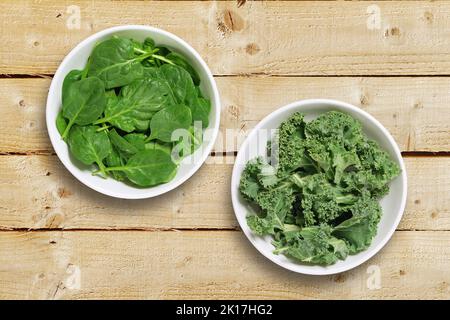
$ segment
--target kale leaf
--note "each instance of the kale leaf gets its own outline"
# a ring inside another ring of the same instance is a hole
[[[241,176],[239,188],[241,195],[254,207],[256,212],[247,216],[248,227],[256,234],[262,236],[269,235],[273,237],[274,253],[283,254],[301,262],[310,264],[329,265],[368,248],[377,231],[382,212],[379,201],[389,190],[389,184],[400,172],[399,166],[373,141],[364,136],[360,122],[348,115],[334,110],[321,115],[313,121],[305,122],[303,114],[296,113],[282,123],[270,146],[270,160],[260,157],[250,160],[246,165]]]

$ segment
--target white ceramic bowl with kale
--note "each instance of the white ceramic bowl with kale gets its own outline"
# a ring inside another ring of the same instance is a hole
[[[404,163],[398,146],[386,128],[372,116],[359,108],[344,102],[324,99],[312,99],[294,102],[277,110],[266,117],[255,127],[241,146],[233,170],[231,188],[234,211],[241,228],[254,247],[267,258],[286,269],[303,274],[324,275],[343,272],[362,264],[378,252],[390,239],[399,223],[405,207],[407,190],[407,178]],[[278,160],[278,165],[268,166],[264,159],[245,169],[249,160],[260,156],[271,164]],[[272,149],[276,148],[278,153],[272,153],[272,158],[267,156],[267,143],[279,137],[277,144],[272,144]],[[275,134],[273,130],[278,128],[285,122],[284,129]],[[239,185],[244,173],[246,178],[241,186]],[[298,111],[304,115],[304,119],[297,115]],[[314,125],[308,125],[312,120],[316,120]],[[370,139],[378,144],[368,143]]]
[[[58,68],[50,86],[46,109],[47,128],[54,150],[65,167],[80,181],[94,190],[113,197],[128,199],[138,199],[154,197],[174,189],[192,176],[205,161],[212,148],[219,129],[220,113],[220,102],[216,83],[206,63],[192,47],[180,38],[166,31],[148,26],[128,25],[110,28],[99,32],[82,41],[67,55]],[[177,125],[193,129],[194,118],[194,109],[186,103],[176,102],[178,92],[171,87],[173,73],[165,72],[172,67],[189,75],[190,86],[177,84],[181,88],[190,88],[193,99],[203,99],[201,106],[209,110],[209,114],[204,112],[202,116],[209,124],[203,127],[203,139],[195,139],[196,147],[169,166],[163,165],[169,160],[164,153],[175,145],[165,140]],[[143,94],[131,80],[137,74],[165,78]],[[132,39],[132,50],[137,58],[128,58],[129,53],[120,40],[110,44],[114,47],[112,55],[107,52],[110,48],[105,44],[100,51],[98,43],[104,43],[113,38]],[[146,132],[145,149],[154,149],[150,151],[133,148],[127,156],[126,147],[143,140]],[[112,130],[118,140],[106,149],[104,144]],[[64,80],[71,70],[86,70],[86,72],[73,72],[73,80],[65,81],[66,94],[62,93]],[[131,113],[123,113],[124,106],[137,106]],[[159,164],[156,170],[149,167],[150,158]],[[168,107],[169,91],[173,98],[170,106],[177,104],[177,109]],[[164,99],[150,96],[155,92],[163,92]],[[107,158],[108,150],[116,150],[115,157]],[[91,57],[95,48],[98,54],[95,60]],[[109,162],[116,164],[108,168],[102,164]],[[157,68],[163,69],[157,73],[149,73]],[[156,117],[162,109],[169,111]],[[106,97],[98,96],[98,92],[104,92]],[[171,58],[168,64],[167,57],[171,51]],[[85,67],[90,56],[89,67]],[[62,108],[63,96],[66,102]],[[103,107],[103,112],[98,110],[99,106]],[[122,109],[118,109],[122,99]],[[123,150],[118,147],[124,143]],[[114,64],[112,69],[107,63]],[[153,41],[145,42],[150,37]],[[87,143],[92,150],[87,150]],[[209,105],[204,107],[208,99]],[[77,99],[79,95],[83,100]]]

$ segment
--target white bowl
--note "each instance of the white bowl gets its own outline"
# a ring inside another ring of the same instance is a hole
[[[46,120],[48,132],[54,149],[60,160],[71,173],[80,181],[94,190],[113,197],[128,199],[139,199],[153,197],[167,192],[177,187],[193,175],[205,161],[211,150],[218,133],[220,118],[220,101],[216,83],[206,63],[194,49],[182,39],[166,31],[152,27],[136,25],[127,25],[106,29],[91,36],[80,43],[67,55],[58,68],[50,86],[46,109]],[[200,76],[202,94],[211,100],[211,109],[209,126],[205,132],[205,138],[202,146],[192,155],[182,161],[175,177],[170,182],[149,188],[140,188],[129,185],[111,178],[105,179],[92,175],[88,167],[74,164],[67,145],[62,139],[56,128],[55,120],[61,107],[61,89],[64,78],[71,69],[83,69],[94,47],[98,42],[109,38],[114,35],[129,37],[141,41],[150,36],[159,45],[165,46],[181,54],[188,60]]]
[[[237,156],[232,175],[231,189],[234,212],[241,228],[247,237],[260,253],[280,266],[295,272],[313,275],[325,275],[343,272],[358,266],[372,257],[388,242],[399,223],[405,207],[407,190],[407,179],[405,167],[399,148],[390,134],[378,121],[369,114],[350,104],[334,100],[320,99],[313,99],[294,102],[281,108],[265,117],[252,131],[242,145]],[[314,119],[319,115],[330,110],[337,110],[348,114],[360,121],[367,136],[377,142],[392,158],[400,167],[402,171],[400,175],[393,180],[390,185],[390,192],[380,202],[384,213],[378,226],[378,231],[369,248],[355,255],[350,255],[344,260],[340,260],[331,266],[316,266],[303,264],[281,254],[277,255],[273,254],[274,247],[271,243],[272,236],[261,237],[252,233],[246,222],[246,217],[249,212],[248,204],[241,196],[239,190],[239,183],[241,175],[247,161],[257,155],[265,156],[267,141],[270,135],[261,134],[266,130],[275,129],[292,114],[299,111],[304,113],[307,121]]]

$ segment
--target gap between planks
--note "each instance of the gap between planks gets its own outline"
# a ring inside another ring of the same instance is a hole
[[[222,227],[214,228],[169,228],[157,228],[159,227],[151,228],[106,228],[41,228],[37,229],[19,228],[6,228],[0,227],[0,233],[13,232],[33,233],[40,232],[242,232],[241,227],[227,228]],[[425,229],[402,228],[394,230],[397,232],[450,232],[450,229],[437,230]]]
[[[438,78],[445,78],[450,77],[450,74],[379,74],[320,74],[306,75],[298,74],[300,75],[292,74],[274,74],[268,73],[258,72],[256,73],[246,73],[224,74],[213,74],[213,78],[222,78],[245,77],[253,77],[276,78],[419,78],[423,77]],[[47,79],[52,79],[54,76],[54,74],[0,74],[0,79],[38,79],[42,78]]]

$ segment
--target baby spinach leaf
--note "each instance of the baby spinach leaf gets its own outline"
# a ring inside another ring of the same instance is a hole
[[[145,144],[145,149],[150,150],[161,150],[169,154],[171,154],[172,148],[172,144],[170,143],[162,143],[154,141],[152,141]]]
[[[105,110],[105,117],[95,122],[97,124],[108,122],[117,127],[127,132],[138,130],[142,131],[148,129],[149,121],[156,112],[162,109],[170,104],[168,88],[160,81],[153,79],[140,79],[133,82],[129,85],[122,88],[117,104],[108,104]]]
[[[78,70],[74,69],[69,72],[64,79],[62,87],[62,101],[64,105],[64,100],[66,96],[67,98],[67,91],[68,89],[73,83],[82,79],[83,71],[84,70]]]
[[[147,141],[151,140],[156,139],[160,140],[164,142],[171,142],[173,132],[178,129],[183,129],[187,130],[192,122],[192,118],[190,109],[187,106],[179,104],[180,105],[173,105],[161,110],[155,114],[151,120],[150,124],[151,134]]]
[[[128,179],[137,185],[144,187],[152,186],[167,182],[171,180],[175,176],[177,167],[175,163],[174,164],[169,153],[157,149],[151,150],[142,150],[137,153],[128,160],[127,164],[123,166],[106,168],[106,171],[123,171],[127,175]]]
[[[105,158],[105,162],[106,166],[111,167],[122,166],[126,163],[126,159],[121,155],[114,145],[113,144],[111,151],[107,157]],[[112,171],[110,172],[115,179],[119,181],[123,181],[127,178],[126,177],[125,173],[121,171]]]
[[[73,155],[84,164],[89,165],[95,163],[99,166],[100,171],[104,172],[104,166],[102,161],[111,153],[111,144],[108,135],[105,131],[97,132],[98,126],[74,126],[71,130],[67,141]]]
[[[170,60],[176,65],[181,67],[187,71],[190,75],[195,85],[199,85],[200,81],[200,78],[197,72],[187,61],[183,56],[177,53],[173,52],[171,52],[165,57]]]
[[[90,124],[96,120],[101,115],[104,110],[106,102],[103,83],[97,77],[90,77],[71,83],[63,93],[63,116],[69,120],[67,127],[61,136],[64,140],[73,124],[84,125]]]
[[[143,45],[144,50],[151,51],[153,51],[155,48],[155,44],[154,40],[148,37],[144,40]]]
[[[111,107],[118,103],[119,99],[114,90],[109,90],[105,92],[106,100],[106,108]]]
[[[199,88],[194,85],[192,79],[187,71],[177,66],[168,65],[164,65],[159,68],[152,67],[148,68],[145,68],[144,73],[146,77],[163,80],[166,86],[170,88],[169,93],[175,103],[184,104],[191,108],[192,117],[193,121],[198,121],[202,122],[203,129],[209,126],[209,117],[211,106],[210,101],[202,97]]]
[[[150,186],[169,181],[176,174],[177,166],[172,155],[177,152],[177,159],[192,153],[201,144],[203,132],[195,133],[193,129],[193,121],[201,121],[205,128],[208,124],[211,103],[203,97],[199,88],[200,79],[198,73],[182,55],[172,52],[168,48],[156,45],[150,37],[142,42],[120,37],[112,37],[96,45],[83,70],[72,70],[66,75],[62,87],[62,111],[57,115],[56,126],[62,137],[66,140],[73,155],[85,164],[97,164],[99,171],[105,176],[107,171],[114,178],[121,181],[128,179],[139,186]],[[188,132],[178,142],[172,142],[172,133],[180,128]],[[150,136],[143,134],[150,130]]]
[[[193,97],[189,99],[188,104],[191,110],[193,122],[197,121],[201,123],[202,128],[207,128],[209,125],[209,117],[211,106],[210,101],[204,98],[200,97]]]
[[[99,43],[94,49],[90,57],[90,65],[88,73],[89,77],[94,76],[98,77],[104,82],[107,89],[123,86],[129,84],[137,79],[142,78],[143,74],[143,68],[141,61],[151,56],[151,54],[139,55],[135,55],[134,44],[131,39],[114,37]]]
[[[109,133],[109,138],[111,142],[119,152],[129,156],[134,154],[138,152],[138,149],[121,136],[119,135],[115,129],[112,129]]]
[[[57,129],[61,136],[63,134],[67,127],[67,120],[63,117],[62,110],[58,113],[56,120],[56,125]]]
[[[169,92],[175,102],[180,104],[187,102],[187,97],[191,95],[195,94],[195,87],[191,77],[187,71],[180,67],[168,64],[163,64],[158,70],[158,74],[161,79],[164,79],[166,84],[169,89]]]
[[[144,150],[145,148],[145,141],[147,137],[145,134],[139,133],[131,133],[124,136],[122,137],[138,150]]]
[[[198,127],[190,126],[189,130],[187,130],[185,135],[181,137],[178,142],[176,142],[172,151],[172,154],[177,154],[180,159],[185,157],[193,153],[202,143],[203,134],[202,129]]]

